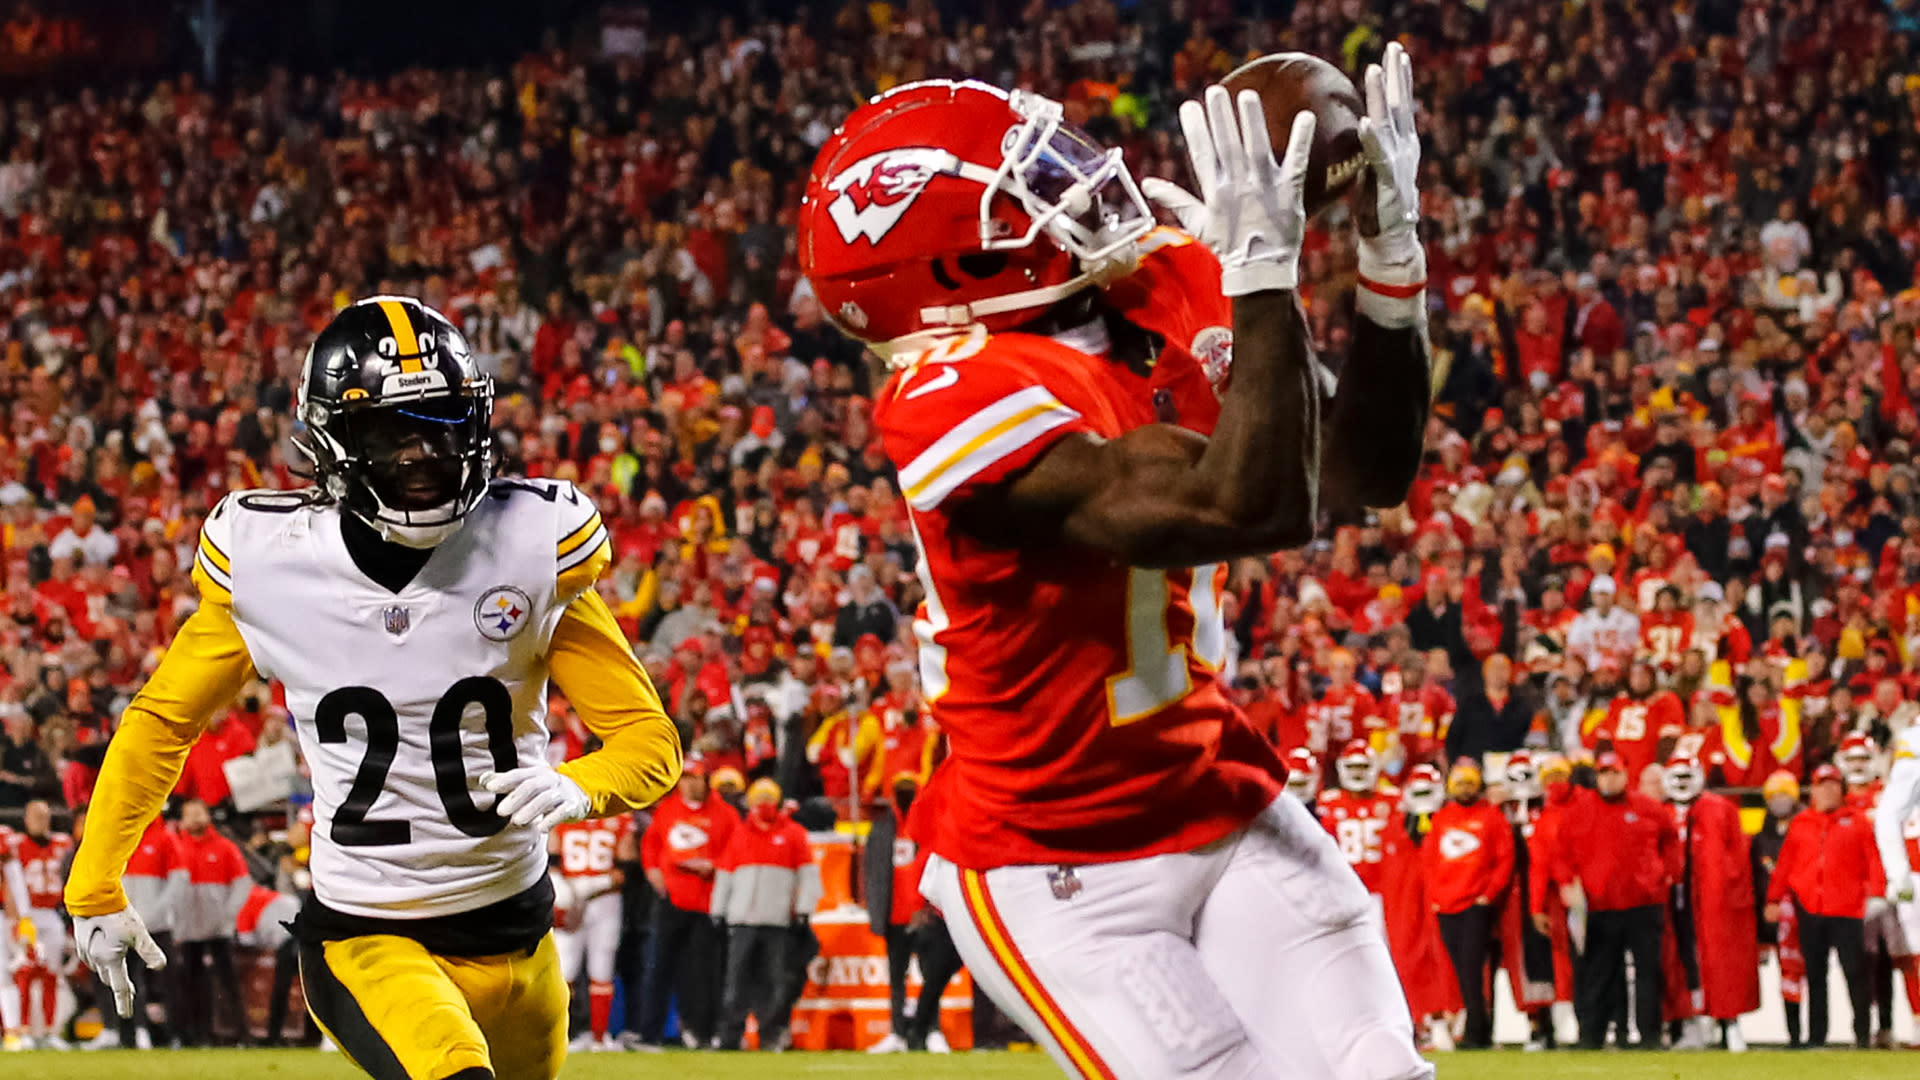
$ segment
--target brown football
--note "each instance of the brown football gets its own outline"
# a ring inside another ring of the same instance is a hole
[[[1236,99],[1241,90],[1249,89],[1261,95],[1276,159],[1283,155],[1296,113],[1311,108],[1317,117],[1304,194],[1304,207],[1311,218],[1341,198],[1365,172],[1358,124],[1364,113],[1364,103],[1352,80],[1334,64],[1305,52],[1275,53],[1252,60],[1227,75],[1222,83]]]

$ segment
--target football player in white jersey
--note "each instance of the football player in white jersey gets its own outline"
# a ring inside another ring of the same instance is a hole
[[[1894,733],[1892,761],[1875,809],[1874,818],[1876,840],[1887,883],[1887,898],[1897,905],[1910,933],[1920,929],[1920,911],[1915,911],[1916,901],[1907,836],[1909,823],[1920,810],[1920,725],[1913,725]]]
[[[314,788],[310,894],[294,926],[308,1007],[336,1044],[377,1080],[552,1080],[565,1056],[567,996],[550,931],[554,894],[547,872],[546,832],[562,822],[626,813],[654,802],[676,783],[682,754],[674,727],[593,583],[610,561],[607,535],[593,504],[568,483],[493,478],[489,430],[492,388],[456,327],[417,300],[377,296],[343,309],[313,343],[297,390],[303,449],[315,464],[315,489],[232,493],[206,519],[192,572],[202,600],[123,719],[109,748],[65,898],[84,959],[111,984],[123,1017],[132,1003],[124,956],[132,948],[154,968],[164,963],[119,885],[130,852],[174,785],[190,747],[215,713],[255,674],[282,682]],[[549,676],[604,747],[558,767],[548,764],[545,716]]]

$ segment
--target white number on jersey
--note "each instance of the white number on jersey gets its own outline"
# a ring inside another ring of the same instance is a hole
[[[560,841],[562,869],[569,876],[595,875],[607,873],[613,869],[618,838],[614,830],[596,827],[591,829],[569,829],[563,833]]]
[[[1218,669],[1226,663],[1226,645],[1222,602],[1217,580],[1218,563],[1182,570],[1167,571],[1133,568],[1128,586],[1128,672],[1107,681],[1111,723],[1118,726],[1142,720],[1183,699],[1192,689],[1188,666],[1189,652],[1209,668]],[[1167,616],[1171,604],[1170,579],[1176,573],[1192,573],[1188,601],[1195,617],[1190,643],[1174,641],[1168,631]]]
[[[1382,862],[1380,837],[1385,823],[1382,819],[1367,818],[1361,819],[1350,818],[1339,821],[1336,828],[1336,841],[1343,855],[1351,865]]]

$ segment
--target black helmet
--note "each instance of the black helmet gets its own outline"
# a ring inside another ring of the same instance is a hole
[[[447,538],[484,495],[493,472],[489,428],[493,395],[491,378],[478,370],[465,337],[442,315],[411,297],[375,296],[341,310],[310,346],[298,388],[297,417],[306,427],[297,444],[314,463],[317,482],[326,493],[391,541],[415,547],[430,547]]]

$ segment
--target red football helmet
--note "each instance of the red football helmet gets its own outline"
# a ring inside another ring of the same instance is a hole
[[[1670,801],[1690,804],[1705,790],[1705,777],[1699,761],[1692,753],[1677,751],[1667,759],[1662,777],[1663,792]]]
[[[1318,759],[1307,748],[1299,747],[1290,752],[1286,759],[1287,775],[1285,784],[1288,791],[1303,801],[1311,802],[1319,792],[1320,768]]]
[[[1374,790],[1378,783],[1378,765],[1365,739],[1354,738],[1347,743],[1336,760],[1336,774],[1341,788],[1352,793],[1365,793]]]
[[[1852,732],[1844,738],[1834,756],[1834,761],[1848,786],[1859,786],[1869,784],[1874,780],[1876,748],[1871,738],[1864,732]]]
[[[916,334],[983,325],[989,330],[1006,330],[1093,283],[1098,274],[1127,261],[1133,242],[1154,227],[1152,214],[1117,150],[1106,150],[1063,119],[1060,104],[1027,91],[1006,91],[975,81],[930,80],[903,85],[858,108],[822,148],[814,163],[798,225],[799,265],[826,313],[851,336],[882,346]]]

